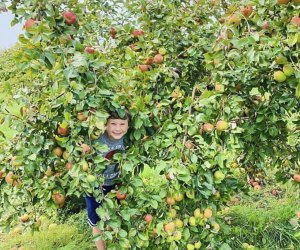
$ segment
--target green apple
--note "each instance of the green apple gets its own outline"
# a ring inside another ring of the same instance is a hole
[[[175,209],[170,209],[168,213],[168,216],[171,218],[175,218],[177,213]]]
[[[214,178],[216,183],[220,183],[225,177],[225,175],[222,171],[218,170],[214,173]]]
[[[193,190],[189,190],[186,192],[186,196],[190,199],[194,199],[195,197],[195,191]]]
[[[92,183],[96,181],[96,177],[93,175],[89,175],[91,174],[87,175],[87,177],[86,178],[89,183]]]
[[[283,69],[283,73],[287,76],[292,76],[294,74],[294,70],[292,66],[290,65],[284,65]]]
[[[198,208],[194,210],[194,217],[197,218],[201,218],[202,214],[200,208]]]
[[[180,219],[176,219],[175,222],[176,227],[178,228],[182,228],[184,224],[182,220]]]
[[[168,52],[167,51],[165,48],[160,48],[159,50],[159,54],[164,55]]]
[[[217,131],[221,132],[222,131],[226,130],[227,129],[229,125],[228,126],[228,122],[221,120],[220,120],[216,123],[216,127]]]
[[[193,216],[189,218],[189,224],[192,226],[196,226],[196,218]]]
[[[195,242],[194,246],[196,250],[197,249],[201,249],[200,248],[202,245],[202,243],[200,242]]]
[[[187,244],[187,250],[194,250],[195,248],[196,247],[192,244]]]
[[[283,72],[279,70],[280,71],[275,71],[274,74],[274,80],[278,82],[284,82],[286,79],[286,75],[283,73],[285,72]]]

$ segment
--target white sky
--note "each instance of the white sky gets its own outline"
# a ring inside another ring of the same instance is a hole
[[[0,50],[8,49],[16,44],[18,40],[18,36],[21,32],[22,34],[22,25],[20,24],[16,24],[16,25],[12,27],[11,24],[10,24],[13,19],[13,15],[11,13],[7,12],[1,12],[0,15]]]

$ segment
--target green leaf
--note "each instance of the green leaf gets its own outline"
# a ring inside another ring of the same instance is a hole
[[[269,133],[272,137],[276,137],[278,134],[278,129],[276,127],[272,127],[269,129]]]
[[[295,34],[289,34],[287,44],[288,42],[289,47],[291,47],[295,45],[297,43],[298,37],[299,34],[297,33]]]
[[[300,96],[300,83],[299,83],[296,88],[295,92],[295,96],[298,97]]]

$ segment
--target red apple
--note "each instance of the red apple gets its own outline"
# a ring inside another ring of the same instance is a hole
[[[65,201],[65,197],[64,195],[59,193],[60,192],[57,192],[52,195],[52,199],[55,204],[59,205],[59,207],[62,207],[63,206]]]
[[[67,11],[63,13],[63,15],[65,19],[65,22],[70,25],[72,25],[76,23],[76,16],[73,12]]]
[[[176,227],[176,226],[174,222],[170,222],[164,225],[164,227],[165,232],[167,232],[167,233],[171,234],[175,231]]]
[[[8,184],[13,185],[14,181],[14,176],[13,172],[10,172],[6,175],[5,180],[7,183]]]
[[[245,7],[241,7],[241,13],[242,13],[244,17],[248,18],[252,13],[253,11],[253,7],[250,5],[249,5]]]
[[[139,69],[143,72],[148,71],[148,65],[139,65]]]
[[[277,0],[277,4],[285,4],[289,3],[290,0]]]
[[[300,174],[294,174],[293,179],[294,181],[299,183],[300,181]]]
[[[129,47],[134,51],[138,50],[137,49],[135,44],[130,44]]]
[[[123,194],[119,191],[117,191],[116,194],[117,199],[120,200],[125,200],[126,198],[126,193],[123,193]]]
[[[188,147],[186,148],[190,150],[191,149],[194,147],[194,143],[193,145],[192,141],[189,140],[185,142],[185,146]]]
[[[87,47],[84,49],[85,53],[90,54],[94,54],[95,53],[95,49],[92,47]]]
[[[88,117],[86,116],[85,115],[83,112],[79,112],[77,115],[77,119],[81,121],[86,121]]]
[[[152,65],[153,61],[153,57],[149,56],[148,58],[147,56],[146,63],[148,65]]]
[[[24,25],[24,28],[27,30],[31,28],[36,22],[34,19],[30,19],[26,20],[26,21]]]
[[[66,34],[66,39],[69,41],[73,40],[73,36],[69,34],[67,36]]]
[[[169,196],[166,198],[166,203],[171,206],[175,204],[175,199],[173,197]]]
[[[25,215],[20,216],[20,221],[24,223],[29,221],[29,215],[27,214],[23,214]]]
[[[144,31],[142,30],[134,30],[132,33],[133,37],[136,38],[139,36],[144,35]]]
[[[237,13],[232,13],[230,16],[229,15],[227,20],[229,25],[238,26],[239,26],[239,25],[241,21],[241,20]]]
[[[4,172],[2,171],[0,171],[0,179],[4,178],[3,177]]]
[[[208,132],[212,132],[214,130],[214,126],[213,125],[209,123],[205,123],[204,125],[203,123],[203,131]]]
[[[151,214],[147,214],[144,216],[144,220],[145,220],[147,224],[150,224],[153,218]]]
[[[52,151],[52,153],[58,157],[61,157],[63,154],[63,149],[60,147],[55,147]]]
[[[262,25],[262,29],[265,30],[269,29],[268,28],[268,22],[266,21],[264,21]]]
[[[68,128],[67,127],[63,127],[59,126],[57,130],[58,134],[63,135],[61,136],[66,136],[68,133]]]
[[[164,58],[163,57],[161,54],[156,54],[154,57],[154,63],[159,64],[161,64],[162,63]]]
[[[85,155],[85,153],[90,153],[91,151],[91,149],[89,145],[85,144],[81,144],[82,151]]]
[[[262,188],[261,185],[258,184],[254,186],[253,189],[256,190],[260,190]]]
[[[112,27],[110,31],[111,38],[115,39],[115,37],[117,33],[116,29],[113,27]]]
[[[65,169],[70,170],[72,169],[72,163],[71,162],[67,162],[65,165]]]
[[[295,25],[296,26],[300,27],[300,17],[295,16],[291,19],[291,23]]]

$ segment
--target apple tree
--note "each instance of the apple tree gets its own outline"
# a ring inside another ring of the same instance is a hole
[[[205,0],[191,1],[164,0],[154,1],[62,1],[13,1],[7,6],[15,15],[14,22],[24,22],[24,33],[19,36],[20,50],[17,60],[20,70],[31,78],[30,90],[17,89],[19,101],[23,106],[17,119],[9,114],[12,126],[20,133],[12,140],[7,142],[1,153],[1,204],[11,209],[1,212],[7,226],[21,215],[23,225],[38,225],[39,204],[50,209],[61,208],[70,195],[82,196],[93,191],[97,197],[102,196],[97,189],[103,180],[97,175],[105,168],[107,161],[97,153],[103,148],[96,140],[104,130],[109,109],[124,115],[124,108],[128,109],[132,117],[126,155],[115,154],[114,159],[120,163],[120,183],[117,191],[109,194],[98,211],[101,218],[99,225],[109,249],[200,249],[214,249],[225,248],[227,239],[222,236],[222,229],[227,227],[218,215],[223,204],[230,199],[230,195],[245,187],[240,177],[256,178],[260,189],[266,167],[279,167],[278,178],[286,182],[299,173],[299,97],[300,93],[299,72],[299,2],[274,0],[232,1]]]

